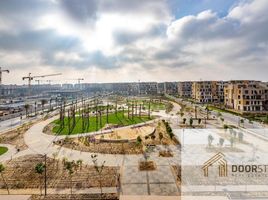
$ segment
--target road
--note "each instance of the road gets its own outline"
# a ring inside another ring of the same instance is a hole
[[[15,129],[23,124],[25,124],[34,121],[43,117],[42,112],[43,114],[43,110],[42,108],[38,108],[37,111],[37,116],[29,117],[26,118],[25,115],[25,111],[20,113],[13,114],[12,117],[12,118],[2,121],[0,121],[0,134],[1,134],[9,130]],[[50,115],[54,115],[58,113],[59,111],[59,106],[58,106],[55,104],[51,104],[52,111],[49,112]],[[44,110],[50,110],[50,105],[46,105],[45,107],[44,105]],[[72,103],[72,101],[70,101],[66,103],[67,109]],[[87,101],[95,97],[89,97],[91,98],[83,99]],[[78,105],[81,105],[81,99],[78,100]]]
[[[246,129],[251,129],[249,130],[253,131],[258,134],[268,138],[268,126],[266,125],[255,121],[251,122],[247,119],[243,118],[243,117],[232,114],[231,113],[221,112],[221,118],[224,118],[224,123],[227,124],[234,125],[240,127],[242,127]],[[204,113],[206,112],[206,108],[204,105],[196,104],[193,103],[188,101],[168,95],[169,98],[171,98],[177,102],[182,103],[190,107],[194,107],[193,108],[196,106]],[[210,118],[211,117],[217,118],[218,112],[216,111],[210,111],[209,114]],[[244,123],[241,123],[241,119],[243,119]]]

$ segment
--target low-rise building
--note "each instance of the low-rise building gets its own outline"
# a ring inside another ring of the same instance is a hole
[[[156,95],[158,91],[158,89],[157,82],[140,82],[139,85],[139,93],[142,95]]]
[[[223,103],[224,101],[224,88],[225,82],[221,81],[198,81],[192,83],[192,97],[196,102],[201,103]]]
[[[268,84],[257,81],[243,80],[245,81],[231,81],[225,86],[224,93],[225,99],[224,103],[226,108],[232,109],[238,112],[243,113],[264,113],[268,111]]]
[[[187,98],[191,98],[192,96],[192,83],[194,82],[186,81],[184,82],[179,82],[178,85],[178,94],[180,97]]]

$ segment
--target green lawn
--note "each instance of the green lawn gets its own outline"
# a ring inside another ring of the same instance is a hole
[[[93,116],[90,117],[89,126],[83,129],[82,128],[82,118],[80,117],[76,117],[76,126],[72,129],[70,129],[70,134],[69,132],[68,123],[68,119],[66,116],[64,121],[65,123],[63,128],[60,128],[60,123],[59,119],[54,121],[55,125],[53,129],[53,133],[61,135],[76,134],[82,133],[93,132],[97,130],[100,130],[100,128],[104,127],[107,121],[106,116],[106,114],[102,114],[102,124],[100,123],[100,119],[99,117],[98,124],[96,124],[96,118],[97,117]],[[141,118],[138,116],[133,116],[133,120],[132,121],[131,114],[131,110],[130,113],[130,117],[128,120],[127,113],[125,110],[125,115],[123,115],[123,111],[121,111],[117,113],[117,117],[115,113],[113,113],[109,114],[108,121],[109,124],[117,124],[123,126],[124,126],[141,123],[152,119],[151,117],[149,120],[148,116],[141,116]],[[72,123],[72,119],[70,123],[71,125]]]
[[[241,114],[231,111],[232,110],[223,109],[210,105],[208,105],[207,108],[211,111],[215,111],[220,112],[227,113],[239,116],[243,116]]]
[[[6,147],[1,147],[0,145],[0,155],[1,155],[7,152],[8,150],[8,148]]]
[[[153,111],[160,110],[164,110],[166,109],[166,105],[165,103],[155,102],[152,101],[150,104],[150,109]],[[148,111],[149,107],[149,103],[147,100],[144,104],[143,102],[138,100],[137,103],[137,107],[139,110],[139,105],[142,104],[144,109],[147,109]],[[129,103],[127,104],[131,106],[131,102],[127,102]],[[135,101],[133,101],[134,105],[135,108]]]
[[[107,110],[107,106],[105,105],[106,106],[102,105],[101,105],[97,106],[98,111],[99,110],[106,111]],[[95,112],[96,111],[96,107],[94,105],[93,107],[89,107],[89,109],[86,108],[85,110],[91,112]],[[114,109],[114,106],[110,104],[108,107],[109,111],[110,110]],[[76,114],[79,114],[79,111],[77,111]],[[80,111],[82,112],[82,108]],[[120,107],[119,105],[118,107]]]

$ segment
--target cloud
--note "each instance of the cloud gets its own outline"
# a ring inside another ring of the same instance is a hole
[[[94,22],[96,20],[98,7],[98,1],[96,0],[60,0],[60,4],[68,15],[79,23],[86,24]]]
[[[266,79],[268,56],[268,18],[267,14],[268,2],[264,0],[236,1],[230,9],[225,11],[223,15],[213,4],[212,9],[203,9],[206,1],[202,1],[202,5],[181,17],[179,12],[182,8],[179,3],[175,5],[173,0],[148,0],[144,1],[120,0],[109,1],[103,0],[92,0],[88,1],[78,0],[27,0],[2,0],[0,4],[0,58],[3,65],[10,65],[14,71],[24,67],[35,69],[47,68],[51,71],[69,70],[69,74],[87,74],[88,80],[92,77],[91,73],[101,81],[98,82],[127,80],[132,81],[139,79],[148,80],[159,80],[202,79],[228,79],[232,78]],[[10,56],[14,56],[15,60],[10,62]],[[176,20],[174,16],[180,16]],[[247,75],[240,72],[247,72]]]

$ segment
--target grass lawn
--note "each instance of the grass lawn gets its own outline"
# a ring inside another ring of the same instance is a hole
[[[240,114],[235,112],[233,112],[229,110],[223,109],[210,105],[207,106],[210,111],[215,111],[220,112],[227,113],[239,116],[244,117]]]
[[[153,111],[161,110],[165,110],[166,109],[166,105],[165,103],[155,102],[151,101],[150,105],[150,109]],[[142,104],[144,109],[147,109],[148,111],[149,107],[149,103],[147,100],[143,105],[143,102],[138,100],[137,102],[136,100],[137,104],[137,108],[139,109],[139,105]],[[127,104],[131,106],[131,103],[130,102]],[[134,106],[135,108],[135,100],[134,102],[133,100]]]
[[[211,110],[219,112],[228,113],[238,116],[240,116],[247,119],[252,121],[263,122],[267,124],[268,124],[268,115],[260,114],[240,114],[235,112],[229,111],[231,110],[221,109],[217,107],[213,106],[211,106],[209,104],[208,109]]]
[[[96,122],[96,118],[95,116],[91,116],[89,122],[89,126],[87,127],[83,130],[82,127],[82,118],[80,117],[76,117],[76,126],[72,129],[71,129],[69,134],[68,122],[68,118],[66,116],[64,122],[65,120],[64,126],[61,130],[60,127],[60,123],[59,119],[58,119],[54,121],[55,125],[52,131],[57,134],[62,135],[75,134],[93,132],[97,130],[99,130],[104,127],[107,121],[106,116],[106,114],[102,114],[102,124],[100,124],[100,117],[98,120],[98,125]],[[153,118],[149,118],[146,116],[141,116],[141,118],[138,116],[133,116],[133,121],[131,117],[131,111],[130,113],[130,117],[128,120],[127,113],[126,111],[124,116],[122,111],[121,111],[117,113],[117,117],[115,113],[113,113],[109,114],[108,121],[109,124],[117,124],[123,126],[124,126],[141,123],[152,119]],[[72,119],[70,123],[72,126]]]
[[[8,150],[8,148],[6,147],[1,147],[0,145],[0,155],[1,155],[7,152]]]

